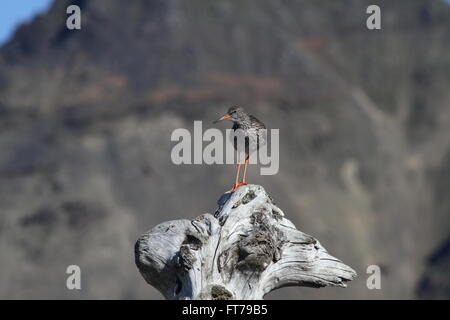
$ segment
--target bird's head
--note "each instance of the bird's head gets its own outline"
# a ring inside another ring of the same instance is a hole
[[[234,106],[229,108],[226,114],[214,122],[215,123],[216,123],[223,120],[230,120],[238,123],[243,121],[247,116],[246,112],[245,111],[242,107]]]

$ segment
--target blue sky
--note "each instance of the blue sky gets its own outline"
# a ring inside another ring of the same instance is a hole
[[[12,36],[14,31],[18,25],[24,22],[30,21],[36,14],[46,10],[51,4],[52,0],[0,0],[0,45],[7,41]]]

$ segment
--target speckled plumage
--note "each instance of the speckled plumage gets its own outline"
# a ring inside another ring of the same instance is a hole
[[[259,120],[254,116],[249,114],[241,107],[230,107],[227,113],[231,116],[231,119],[234,123],[232,128],[234,131],[238,130],[242,130],[245,136],[245,152],[247,157],[253,152],[266,143],[266,136],[265,132],[266,127],[263,122]],[[237,149],[237,137],[231,136],[233,143],[235,149]]]

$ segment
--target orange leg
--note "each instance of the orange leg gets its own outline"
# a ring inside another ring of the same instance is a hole
[[[249,159],[247,158],[245,161],[244,171],[242,184],[245,185],[247,184],[246,180],[247,168],[249,163]]]
[[[239,177],[241,164],[239,162],[237,165],[237,172],[236,174],[235,183],[230,191],[233,192],[236,190],[239,184]]]
[[[246,178],[247,169],[249,161],[248,157],[245,161],[244,169],[243,180],[242,182],[237,184],[236,186],[236,190],[239,186],[247,185]]]

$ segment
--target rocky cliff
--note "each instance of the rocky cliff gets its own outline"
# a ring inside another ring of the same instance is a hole
[[[274,176],[259,176],[251,166],[249,181],[263,185],[300,229],[315,236],[360,275],[349,290],[281,289],[270,298],[414,298],[423,273],[428,269],[427,259],[450,235],[448,188],[450,165],[449,131],[450,125],[450,7],[442,1],[412,0],[378,1],[382,9],[382,31],[366,30],[366,8],[372,1],[352,0],[214,1],[200,0],[68,1],[55,1],[50,10],[18,29],[12,40],[0,48],[0,298],[162,298],[158,292],[149,290],[135,270],[132,247],[136,237],[148,227],[169,219],[194,218],[198,212],[214,211],[214,199],[232,185],[233,166],[176,166],[170,161],[171,133],[176,127],[192,128],[193,120],[203,120],[205,128],[231,105],[244,105],[270,128],[280,128],[280,173]],[[80,266],[83,273],[83,291],[67,291],[65,268],[72,263]],[[82,30],[69,32],[65,26],[67,4],[77,3],[82,9]],[[382,290],[366,290],[365,269],[373,263],[382,267]]]

